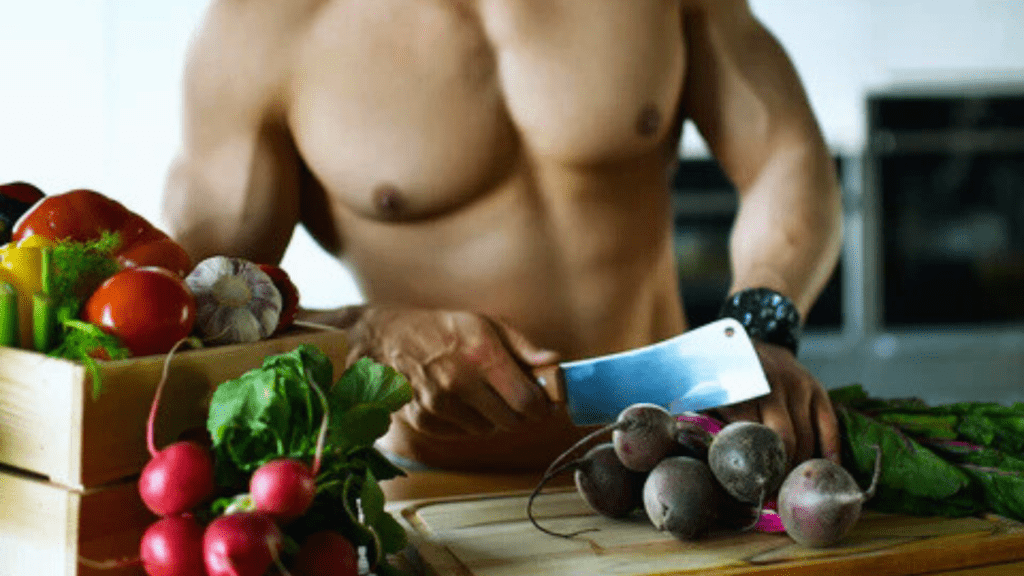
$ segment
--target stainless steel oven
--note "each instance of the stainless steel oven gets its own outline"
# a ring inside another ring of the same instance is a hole
[[[959,86],[942,88],[904,88],[869,94],[865,100],[867,142],[861,154],[837,158],[844,195],[845,239],[839,268],[807,320],[800,358],[828,388],[858,382],[882,397],[916,396],[934,403],[961,401],[1024,402],[1024,87]],[[676,207],[676,245],[683,295],[694,324],[712,319],[728,285],[727,237],[736,203],[733,188],[711,160],[684,160],[674,180]]]

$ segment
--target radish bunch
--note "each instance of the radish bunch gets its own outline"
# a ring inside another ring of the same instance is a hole
[[[214,457],[209,449],[192,440],[181,440],[159,450],[155,448],[154,431],[160,397],[167,380],[168,365],[176,346],[165,360],[162,378],[156,389],[147,425],[147,443],[152,457],[141,473],[138,484],[140,496],[147,507],[160,518],[145,531],[140,544],[140,561],[149,576],[262,576],[274,565],[283,574],[298,576],[355,576],[358,572],[358,554],[352,543],[340,533],[325,529],[310,535],[292,555],[290,569],[284,565],[286,538],[282,528],[302,517],[310,508],[317,494],[317,479],[329,420],[326,398],[310,379],[321,400],[323,411],[313,462],[309,465],[299,458],[279,457],[268,459],[251,474],[247,495],[234,499],[240,503],[206,522],[202,521],[217,490],[214,468]]]
[[[874,486],[862,493],[837,464],[815,459],[787,475],[787,457],[782,438],[768,426],[752,422],[734,422],[724,426],[709,417],[689,414],[678,418],[654,404],[633,404],[622,411],[614,422],[586,436],[553,462],[528,500],[527,516],[538,529],[557,536],[572,537],[588,530],[560,533],[541,526],[533,516],[532,505],[546,483],[560,473],[573,469],[578,492],[594,511],[609,518],[623,518],[642,508],[653,526],[685,540],[697,538],[714,528],[752,528],[772,532],[787,530],[801,544],[812,546],[833,545],[856,521],[862,503],[873,494]],[[595,446],[578,459],[570,459],[581,448],[611,431],[611,442]],[[766,503],[780,493],[780,516],[773,512],[764,517]]]

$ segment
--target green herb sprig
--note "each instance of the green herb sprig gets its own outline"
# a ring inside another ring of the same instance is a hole
[[[121,242],[119,233],[105,232],[98,239],[84,242],[62,241],[47,249],[49,262],[44,271],[45,314],[57,327],[52,335],[52,344],[47,345],[44,351],[51,356],[82,362],[90,373],[92,384],[92,395],[94,399],[102,392],[101,374],[95,356],[100,356],[110,360],[124,359],[130,356],[130,352],[116,336],[103,332],[100,328],[79,320],[81,309],[88,297],[108,278],[118,272],[121,268],[114,255]]]

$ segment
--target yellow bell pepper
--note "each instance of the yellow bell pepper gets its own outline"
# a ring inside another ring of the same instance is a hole
[[[6,282],[12,285],[17,292],[20,346],[24,348],[33,348],[32,318],[33,296],[42,289],[42,249],[54,245],[53,241],[41,236],[35,235],[28,237],[17,243],[13,242],[0,246],[0,282]]]

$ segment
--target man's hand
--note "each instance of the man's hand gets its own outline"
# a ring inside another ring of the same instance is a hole
[[[466,312],[368,307],[349,331],[350,350],[349,361],[366,355],[407,375],[415,396],[400,415],[415,429],[427,435],[447,437],[514,429],[526,421],[541,418],[550,413],[551,406],[544,392],[528,373],[530,367],[547,365],[557,361],[557,353],[535,347],[520,333],[501,321]]]
[[[772,428],[781,435],[785,444],[791,467],[815,455],[816,447],[820,456],[839,462],[840,444],[838,424],[829,396],[820,383],[801,365],[790,351],[783,347],[754,341],[754,345],[760,358],[772,391],[770,395],[718,410],[728,421],[740,420],[759,421]]]

